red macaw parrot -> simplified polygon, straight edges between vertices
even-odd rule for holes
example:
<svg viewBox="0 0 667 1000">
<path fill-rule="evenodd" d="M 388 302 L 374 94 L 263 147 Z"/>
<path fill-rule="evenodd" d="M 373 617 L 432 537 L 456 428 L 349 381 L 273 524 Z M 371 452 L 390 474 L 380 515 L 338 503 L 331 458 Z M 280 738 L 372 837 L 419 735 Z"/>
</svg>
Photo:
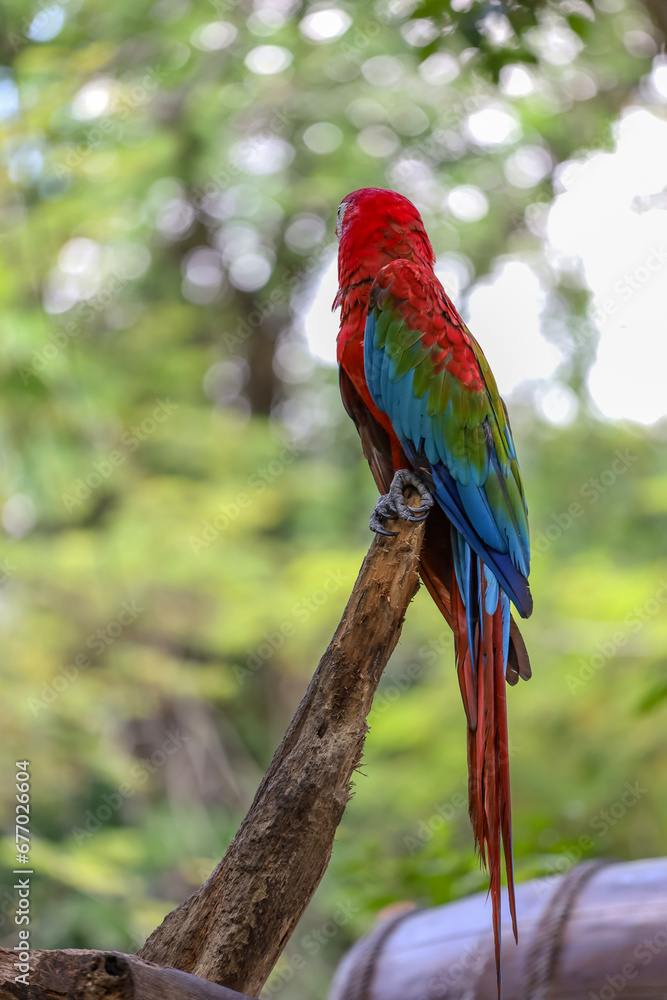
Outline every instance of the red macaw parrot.
<svg viewBox="0 0 667 1000">
<path fill-rule="evenodd" d="M 339 289 L 333 306 L 342 308 L 337 347 L 342 400 L 359 431 L 363 449 L 381 495 L 370 522 L 371 530 L 386 533 L 384 518 L 398 516 L 414 521 L 428 516 L 420 566 L 422 580 L 454 633 L 457 671 L 468 727 L 469 809 L 477 850 L 489 869 L 498 985 L 500 990 L 500 911 L 501 839 L 504 851 L 513 931 L 517 938 L 513 875 L 508 747 L 505 686 L 530 677 L 531 669 L 523 640 L 510 612 L 510 600 L 523 618 L 531 614 L 527 509 L 507 412 L 486 359 L 433 272 L 434 252 L 417 209 L 408 199 L 392 191 L 368 187 L 345 196 L 337 213 Z M 420 507 L 411 509 L 404 501 L 403 490 L 408 483 L 420 493 Z"/>
</svg>

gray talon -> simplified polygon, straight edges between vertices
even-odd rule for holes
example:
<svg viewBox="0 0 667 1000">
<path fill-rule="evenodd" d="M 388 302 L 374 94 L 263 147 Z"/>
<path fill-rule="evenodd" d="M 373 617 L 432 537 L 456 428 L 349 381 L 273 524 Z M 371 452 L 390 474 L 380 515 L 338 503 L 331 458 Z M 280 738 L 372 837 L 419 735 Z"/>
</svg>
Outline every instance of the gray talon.
<svg viewBox="0 0 667 1000">
<path fill-rule="evenodd" d="M 433 497 L 421 479 L 410 470 L 403 469 L 396 471 L 390 487 L 389 493 L 381 497 L 378 501 L 371 517 L 369 525 L 371 530 L 384 535 L 396 535 L 383 527 L 383 520 L 399 518 L 413 522 L 419 522 L 425 519 L 434 503 Z M 409 486 L 418 493 L 420 498 L 420 506 L 414 508 L 404 501 L 404 490 Z"/>
<path fill-rule="evenodd" d="M 388 536 L 395 536 L 398 532 L 388 531 L 383 525 L 383 519 L 395 519 L 397 515 L 396 511 L 392 505 L 389 494 L 380 497 L 376 504 L 370 519 L 369 526 L 371 530 L 377 533 Z"/>
<path fill-rule="evenodd" d="M 402 469 L 395 474 L 390 488 L 389 495 L 399 516 L 410 521 L 419 521 L 424 519 L 433 505 L 434 501 L 432 496 L 421 479 L 410 470 Z M 415 508 L 406 503 L 404 499 L 404 489 L 409 486 L 420 495 L 420 506 Z"/>
</svg>

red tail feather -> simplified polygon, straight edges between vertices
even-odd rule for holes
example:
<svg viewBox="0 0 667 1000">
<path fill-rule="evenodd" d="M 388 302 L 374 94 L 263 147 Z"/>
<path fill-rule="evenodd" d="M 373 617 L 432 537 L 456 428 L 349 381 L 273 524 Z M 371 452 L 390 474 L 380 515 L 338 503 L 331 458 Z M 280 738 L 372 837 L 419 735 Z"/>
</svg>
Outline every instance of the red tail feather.
<svg viewBox="0 0 667 1000">
<path fill-rule="evenodd" d="M 421 554 L 421 575 L 428 590 L 455 636 L 458 677 L 468 724 L 469 811 L 477 849 L 484 864 L 489 867 L 498 978 L 500 988 L 500 924 L 501 842 L 504 849 L 513 932 L 517 938 L 512 858 L 508 743 L 505 684 L 530 678 L 531 670 L 526 648 L 516 623 L 510 618 L 508 665 L 503 660 L 503 625 L 500 603 L 493 617 L 483 613 L 470 650 L 465 608 L 453 568 L 449 521 L 441 507 L 431 509 L 426 525 L 426 538 Z M 345 371 L 341 369 L 341 391 L 346 408 L 357 424 L 365 454 L 381 494 L 388 491 L 394 471 L 410 465 L 393 431 L 389 434 L 371 415 Z"/>
<path fill-rule="evenodd" d="M 517 940 L 517 931 L 513 876 L 509 771 L 509 752 L 507 727 L 502 613 L 500 603 L 492 617 L 482 610 L 480 622 L 475 625 L 474 648 L 470 648 L 464 603 L 454 575 L 451 589 L 458 677 L 468 721 L 469 812 L 477 848 L 483 863 L 489 868 L 498 988 L 500 996 L 500 962 L 501 840 L 505 857 L 510 910 L 514 935 Z M 483 581 L 482 596 L 486 589 Z"/>
</svg>

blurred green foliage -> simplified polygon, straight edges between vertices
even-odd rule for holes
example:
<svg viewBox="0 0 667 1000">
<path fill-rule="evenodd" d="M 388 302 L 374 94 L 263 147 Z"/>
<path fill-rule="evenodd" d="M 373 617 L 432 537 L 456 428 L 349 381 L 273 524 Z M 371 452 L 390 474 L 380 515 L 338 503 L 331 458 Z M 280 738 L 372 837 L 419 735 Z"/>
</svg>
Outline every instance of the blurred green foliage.
<svg viewBox="0 0 667 1000">
<path fill-rule="evenodd" d="M 335 373 L 309 356 L 298 317 L 315 275 L 332 254 L 335 209 L 343 194 L 362 185 L 394 186 L 419 201 L 437 252 L 464 252 L 473 276 L 485 274 L 502 253 L 544 260 L 540 219 L 553 196 L 553 168 L 583 149 L 611 145 L 610 124 L 638 90 L 662 39 L 661 4 L 571 0 L 556 3 L 388 0 L 308 6 L 296 0 L 142 0 L 11 3 L 2 7 L 0 240 L 3 329 L 1 419 L 3 519 L 3 809 L 13 819 L 13 760 L 32 761 L 34 946 L 135 949 L 168 911 L 204 879 L 228 845 L 342 611 L 366 547 L 374 487 L 338 398 Z M 585 377 L 596 343 L 566 334 L 586 310 L 586 292 L 571 278 L 553 280 L 548 318 L 558 313 L 566 358 L 558 377 L 580 395 L 580 416 L 568 428 L 548 425 L 518 393 L 511 410 L 533 520 L 535 613 L 524 629 L 535 677 L 509 693 L 517 877 L 561 871 L 583 852 L 636 857 L 662 853 L 667 833 L 667 779 L 664 766 L 667 429 L 602 424 L 586 402 Z M 383 906 L 406 898 L 428 906 L 483 887 L 463 801 L 466 733 L 448 634 L 425 593 L 418 594 L 373 711 L 365 759 L 325 880 L 271 982 L 275 994 L 290 975 L 290 998 L 324 996 L 336 960 Z M 510 118 L 508 138 L 491 147 L 466 134 L 466 119 L 490 102 Z M 458 219 L 446 208 L 446 192 L 463 183 L 484 192 L 489 212 L 475 221 Z M 541 176 L 508 179 L 507 158 L 524 146 L 537 147 L 550 165 Z M 0 908 L 3 944 L 14 945 L 12 875 L 6 876 Z M 626 782 L 644 788 L 633 807 L 619 807 Z M 1 848 L 8 870 L 14 865 L 13 836 Z"/>
</svg>

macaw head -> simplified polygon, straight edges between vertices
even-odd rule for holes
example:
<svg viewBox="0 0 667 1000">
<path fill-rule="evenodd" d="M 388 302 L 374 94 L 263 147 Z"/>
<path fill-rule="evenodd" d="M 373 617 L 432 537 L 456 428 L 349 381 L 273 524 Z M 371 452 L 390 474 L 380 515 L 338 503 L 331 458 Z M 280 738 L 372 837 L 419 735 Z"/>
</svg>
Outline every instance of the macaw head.
<svg viewBox="0 0 667 1000">
<path fill-rule="evenodd" d="M 419 212 L 410 200 L 394 191 L 377 188 L 364 188 L 352 192 L 343 199 L 338 209 L 336 231 L 339 242 L 338 266 L 340 290 L 350 285 L 350 279 L 357 282 L 375 278 L 380 269 L 394 259 L 407 259 L 431 268 L 435 258 Z"/>
</svg>

